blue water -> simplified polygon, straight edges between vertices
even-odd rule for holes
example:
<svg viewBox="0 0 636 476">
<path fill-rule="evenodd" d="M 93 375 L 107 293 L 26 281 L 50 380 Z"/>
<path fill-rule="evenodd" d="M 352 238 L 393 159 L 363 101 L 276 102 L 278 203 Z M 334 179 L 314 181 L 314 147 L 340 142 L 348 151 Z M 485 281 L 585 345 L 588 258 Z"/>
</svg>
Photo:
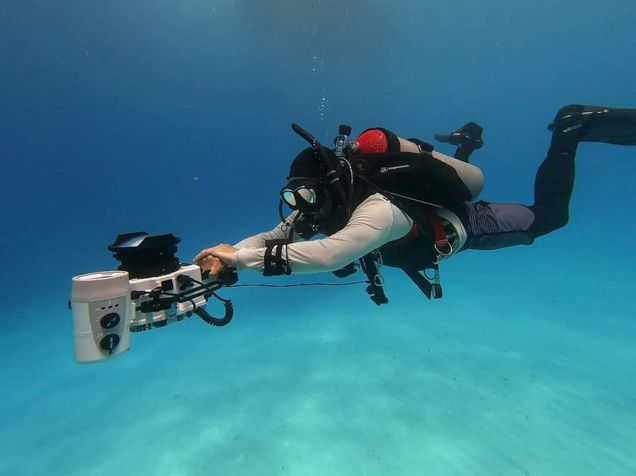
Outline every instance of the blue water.
<svg viewBox="0 0 636 476">
<path fill-rule="evenodd" d="M 305 145 L 289 128 L 296 121 L 328 143 L 344 121 L 357 131 L 381 125 L 403 136 L 427 139 L 472 120 L 484 125 L 486 146 L 473 157 L 486 174 L 485 200 L 531 203 L 534 175 L 550 141 L 545 127 L 558 108 L 570 102 L 635 107 L 636 8 L 631 2 L 578 0 L 520 2 L 335 0 L 121 1 L 9 1 L 0 2 L 0 257 L 4 310 L 1 342 L 0 473 L 10 475 L 104 475 L 108 474 L 205 475 L 630 475 L 636 474 L 636 373 L 633 234 L 636 149 L 589 143 L 580 147 L 570 225 L 528 247 L 462 254 L 444 266 L 445 300 L 429 303 L 396 271 L 385 272 L 391 305 L 375 308 L 361 288 L 318 288 L 310 290 L 234 289 L 222 293 L 234 299 L 237 315 L 229 327 L 215 330 L 194 319 L 167 328 L 133 335 L 130 352 L 104 364 L 85 366 L 73 362 L 71 314 L 66 307 L 72 275 L 116 267 L 106 248 L 120 232 L 140 230 L 181 236 L 179 255 L 186 262 L 203 247 L 237 240 L 275 225 L 277 197 L 291 159 Z M 246 272 L 241 282 L 261 279 Z M 275 282 L 299 282 L 294 276 Z"/>
</svg>

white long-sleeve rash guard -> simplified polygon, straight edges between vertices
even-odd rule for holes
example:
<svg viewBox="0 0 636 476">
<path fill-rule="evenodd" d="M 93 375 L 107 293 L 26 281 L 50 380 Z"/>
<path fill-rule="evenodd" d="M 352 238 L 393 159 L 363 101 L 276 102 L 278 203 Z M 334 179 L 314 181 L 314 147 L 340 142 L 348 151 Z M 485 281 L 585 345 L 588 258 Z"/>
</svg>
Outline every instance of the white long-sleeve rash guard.
<svg viewBox="0 0 636 476">
<path fill-rule="evenodd" d="M 287 246 L 286 256 L 293 273 L 313 273 L 333 271 L 341 268 L 388 242 L 399 239 L 409 233 L 414 223 L 408 216 L 381 194 L 376 193 L 367 198 L 354 210 L 350 219 L 344 228 L 330 236 L 317 240 L 296 242 L 299 238 L 294 233 L 294 242 Z M 235 266 L 238 270 L 249 269 L 261 270 L 264 268 L 265 240 L 286 239 L 289 233 L 285 231 L 284 222 L 272 230 L 245 239 L 234 245 L 237 249 Z"/>
</svg>

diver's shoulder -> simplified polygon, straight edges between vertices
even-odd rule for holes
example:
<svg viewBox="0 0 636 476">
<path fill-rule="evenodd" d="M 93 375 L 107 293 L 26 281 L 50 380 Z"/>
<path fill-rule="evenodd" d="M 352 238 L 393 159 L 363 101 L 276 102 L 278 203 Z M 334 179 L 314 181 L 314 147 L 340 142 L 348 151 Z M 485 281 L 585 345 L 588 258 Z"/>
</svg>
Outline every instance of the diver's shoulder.
<svg viewBox="0 0 636 476">
<path fill-rule="evenodd" d="M 361 202 L 355 210 L 353 214 L 363 214 L 370 213 L 375 215 L 384 214 L 391 214 L 393 206 L 389 199 L 380 193 L 374 193 Z"/>
<path fill-rule="evenodd" d="M 372 194 L 363 201 L 359 206 L 368 205 L 381 205 L 390 206 L 391 203 L 389 199 L 381 193 L 377 192 L 377 193 Z"/>
</svg>

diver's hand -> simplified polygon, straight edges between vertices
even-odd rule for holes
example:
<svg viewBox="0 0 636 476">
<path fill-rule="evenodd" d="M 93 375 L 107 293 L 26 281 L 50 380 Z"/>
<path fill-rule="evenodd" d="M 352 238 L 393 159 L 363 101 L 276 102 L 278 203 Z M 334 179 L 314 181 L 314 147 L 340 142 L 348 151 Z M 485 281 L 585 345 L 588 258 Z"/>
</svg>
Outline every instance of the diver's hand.
<svg viewBox="0 0 636 476">
<path fill-rule="evenodd" d="M 226 244 L 222 244 L 217 246 L 216 246 L 211 254 L 216 258 L 220 259 L 225 265 L 231 267 L 235 267 L 236 261 L 236 254 L 238 250 L 230 245 Z"/>
<path fill-rule="evenodd" d="M 207 255 L 202 258 L 195 261 L 200 267 L 203 272 L 209 271 L 209 275 L 208 279 L 215 280 L 221 271 L 225 266 L 223 262 L 219 259 L 211 255 Z"/>
<path fill-rule="evenodd" d="M 238 250 L 230 245 L 226 244 L 218 244 L 220 245 L 205 249 L 195 256 L 195 262 L 201 266 L 203 270 L 210 270 L 211 274 L 215 269 L 218 273 L 223 266 L 223 265 L 233 267 L 235 266 L 235 257 Z M 219 268 L 219 264 L 215 260 L 222 262 Z"/>
</svg>

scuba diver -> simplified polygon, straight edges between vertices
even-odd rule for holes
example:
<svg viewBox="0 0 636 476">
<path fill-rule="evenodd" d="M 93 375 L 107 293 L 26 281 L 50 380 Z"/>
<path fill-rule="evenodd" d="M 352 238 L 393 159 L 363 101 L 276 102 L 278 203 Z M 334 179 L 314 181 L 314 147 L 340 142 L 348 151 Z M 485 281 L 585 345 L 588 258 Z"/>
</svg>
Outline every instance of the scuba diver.
<svg viewBox="0 0 636 476">
<path fill-rule="evenodd" d="M 367 129 L 353 141 L 349 141 L 350 127 L 342 124 L 333 149 L 322 146 L 313 136 L 294 123 L 293 130 L 311 144 L 292 161 L 286 186 L 280 191 L 279 214 L 282 220 L 273 230 L 249 237 L 234 245 L 222 244 L 202 250 L 194 259 L 203 270 L 216 275 L 225 267 L 260 270 L 265 276 L 332 271 L 338 277 L 349 276 L 359 266 L 367 275 L 367 293 L 378 306 L 387 302 L 379 269 L 382 264 L 402 269 L 429 299 L 442 297 L 438 266 L 442 261 L 464 250 L 488 250 L 517 245 L 529 245 L 537 238 L 567 225 L 569 203 L 574 184 L 576 151 L 580 143 L 596 142 L 620 145 L 636 145 L 636 110 L 570 104 L 560 109 L 548 128 L 553 134 L 547 157 L 539 167 L 534 184 L 535 200 L 533 205 L 490 203 L 477 198 L 483 186 L 483 176 L 480 169 L 469 163 L 470 154 L 483 146 L 481 127 L 472 121 L 449 135 L 435 135 L 436 139 L 457 147 L 453 158 L 435 151 L 432 145 L 418 139 L 404 139 L 383 128 Z M 282 211 L 283 203 L 293 210 L 286 218 Z"/>
</svg>

